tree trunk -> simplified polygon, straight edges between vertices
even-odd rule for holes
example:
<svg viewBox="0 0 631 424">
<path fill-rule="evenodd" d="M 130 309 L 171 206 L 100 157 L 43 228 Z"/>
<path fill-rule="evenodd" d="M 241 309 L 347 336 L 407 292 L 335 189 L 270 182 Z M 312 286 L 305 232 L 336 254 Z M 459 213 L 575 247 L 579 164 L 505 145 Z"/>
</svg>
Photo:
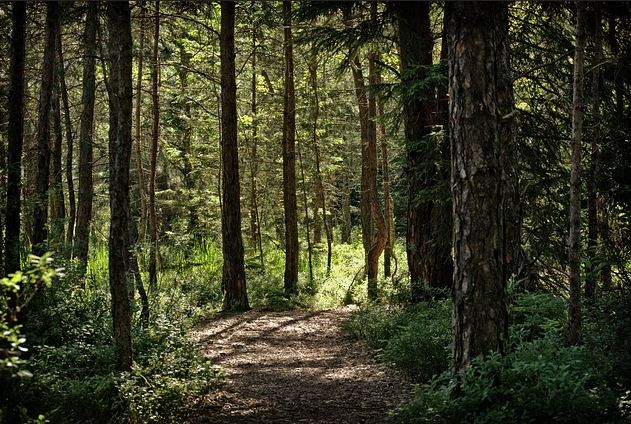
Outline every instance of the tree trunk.
<svg viewBox="0 0 631 424">
<path fill-rule="evenodd" d="M 368 173 L 367 180 L 367 187 L 371 212 L 371 222 L 370 247 L 368 257 L 367 271 L 368 281 L 368 300 L 376 300 L 377 292 L 378 262 L 387 242 L 388 236 L 387 227 L 378 198 L 377 183 L 377 131 L 376 127 L 377 105 L 376 97 L 373 90 L 368 94 L 368 129 L 367 164 L 366 169 Z M 371 87 L 375 87 L 379 79 L 377 75 L 376 64 L 377 52 L 371 49 L 368 59 L 369 83 Z M 371 20 L 376 20 L 377 2 L 371 2 Z"/>
<path fill-rule="evenodd" d="M 580 223 L 581 181 L 581 153 L 583 114 L 583 93 L 584 59 L 586 41 L 585 26 L 585 14 L 586 4 L 582 2 L 576 2 L 577 9 L 576 24 L 576 38 L 574 62 L 573 92 L 572 137 L 570 146 L 571 154 L 570 199 L 570 217 L 568 249 L 569 277 L 569 289 L 570 293 L 569 306 L 569 321 L 568 342 L 573 345 L 579 344 L 581 340 L 581 294 L 580 271 L 580 235 L 581 227 Z"/>
<path fill-rule="evenodd" d="M 59 77 L 59 82 L 60 86 L 62 103 L 64 111 L 64 124 L 65 128 L 67 152 L 66 153 L 66 167 L 65 172 L 68 195 L 68 223 L 66 235 L 66 242 L 71 252 L 74 239 L 74 230 L 76 218 L 76 202 L 73 175 L 73 165 L 74 143 L 67 88 L 65 78 L 65 71 L 63 55 L 63 49 L 61 37 L 61 32 L 59 30 L 57 44 L 57 53 Z"/>
<path fill-rule="evenodd" d="M 598 8 L 594 12 L 594 35 L 593 37 L 595 54 L 594 59 L 594 65 L 592 69 L 592 91 L 593 129 L 590 150 L 590 166 L 588 172 L 588 243 L 587 247 L 588 255 L 591 259 L 592 268 L 587 272 L 585 283 L 585 297 L 588 299 L 593 299 L 596 291 L 596 283 L 597 273 L 594 271 L 598 261 L 603 259 L 599 248 L 598 237 L 598 209 L 599 204 L 598 199 L 598 184 L 600 165 L 600 139 L 601 135 L 600 124 L 601 119 L 600 110 L 600 99 L 601 95 L 600 80 L 600 68 L 602 60 L 602 32 L 601 13 Z"/>
<path fill-rule="evenodd" d="M 449 220 L 444 216 L 449 214 L 449 203 L 436 198 L 442 184 L 446 184 L 445 175 L 441 175 L 436 166 L 441 157 L 441 144 L 430 137 L 432 121 L 432 104 L 430 100 L 434 95 L 433 87 L 428 86 L 420 92 L 415 92 L 413 97 L 405 99 L 404 108 L 404 121 L 406 144 L 408 191 L 408 220 L 406 238 L 406 246 L 413 301 L 420 301 L 423 296 L 423 284 L 427 283 L 432 287 L 450 287 L 453 270 L 451 256 L 450 241 L 447 235 L 451 228 Z M 401 53 L 401 74 L 404 83 L 426 80 L 428 67 L 432 65 L 433 40 L 430 26 L 429 3 L 423 2 L 397 2 L 396 7 L 399 30 L 399 45 Z"/>
<path fill-rule="evenodd" d="M 365 90 L 364 79 L 359 57 L 355 56 L 352 65 L 352 70 L 356 97 L 358 105 L 361 136 L 361 149 L 362 167 L 361 166 L 360 202 L 362 240 L 365 256 L 366 268 L 368 268 L 368 257 L 372 235 L 372 218 L 370 204 L 369 175 L 370 173 L 368 168 L 369 156 L 369 123 L 368 102 Z"/>
<path fill-rule="evenodd" d="M 258 248 L 262 267 L 265 268 L 264 252 L 262 246 L 261 229 L 261 225 L 259 217 L 257 185 L 258 169 L 258 127 L 257 104 L 257 56 L 256 33 L 256 26 L 253 22 L 252 31 L 252 43 L 253 47 L 252 60 L 251 99 L 252 127 L 252 144 L 250 152 L 250 182 L 251 186 L 250 197 L 250 239 L 253 247 Z M 252 1 L 253 8 L 255 3 Z"/>
<path fill-rule="evenodd" d="M 223 201 L 222 216 L 223 266 L 222 286 L 224 290 L 224 297 L 223 306 L 224 310 L 245 310 L 249 309 L 244 267 L 244 253 L 241 229 L 240 189 L 237 130 L 236 84 L 235 69 L 234 33 L 235 21 L 235 3 L 231 1 L 221 1 L 221 29 L 220 38 L 222 122 L 221 131 L 223 176 L 222 181 Z"/>
<path fill-rule="evenodd" d="M 452 163 L 454 274 L 452 293 L 454 308 L 454 341 L 452 369 L 456 373 L 469 367 L 474 357 L 492 352 L 502 352 L 507 335 L 508 321 L 506 294 L 505 213 L 503 196 L 507 193 L 503 157 L 505 149 L 514 141 L 504 122 L 512 110 L 512 91 L 509 71 L 508 12 L 506 3 L 465 2 L 447 3 L 449 44 L 450 128 Z"/>
<path fill-rule="evenodd" d="M 108 27 L 109 77 L 109 175 L 110 210 L 111 214 L 109 240 L 109 278 L 112 303 L 113 331 L 119 371 L 131 371 L 132 364 L 131 319 L 128 285 L 129 233 L 129 190 L 130 162 L 132 142 L 131 124 L 132 108 L 132 55 L 131 14 L 128 2 L 112 2 L 107 4 Z"/>
<path fill-rule="evenodd" d="M 50 174 L 51 178 L 50 191 L 50 245 L 58 252 L 62 250 L 64 241 L 65 213 L 65 207 L 63 187 L 62 153 L 63 141 L 63 133 L 61 120 L 59 68 L 61 63 L 57 63 L 54 70 L 54 80 L 51 107 L 54 133 Z"/>
<path fill-rule="evenodd" d="M 283 141 L 283 190 L 285 225 L 285 262 L 284 283 L 285 295 L 289 296 L 297 292 L 299 252 L 297 220 L 296 175 L 295 153 L 295 108 L 294 75 L 291 6 L 291 1 L 283 1 L 284 40 L 285 67 L 284 84 Z"/>
<path fill-rule="evenodd" d="M 90 1 L 87 5 L 86 25 L 83 38 L 84 46 L 82 93 L 82 106 L 79 135 L 79 176 L 78 199 L 78 209 L 76 225 L 76 235 L 73 250 L 74 256 L 78 259 L 81 272 L 85 272 L 88 258 L 90 226 L 92 217 L 93 187 L 92 163 L 93 159 L 93 130 L 95 95 L 95 69 L 96 47 L 96 35 L 98 24 L 98 6 L 96 2 Z"/>
<path fill-rule="evenodd" d="M 55 45 L 59 28 L 59 3 L 55 1 L 47 2 L 45 41 L 38 115 L 37 138 L 37 171 L 35 187 L 35 201 L 33 209 L 33 226 L 31 242 L 34 254 L 41 255 L 47 251 L 47 244 L 48 232 L 47 228 L 48 214 L 48 201 L 50 161 L 50 115 L 52 103 L 53 78 L 55 62 Z"/>
<path fill-rule="evenodd" d="M 142 102 L 144 49 L 146 17 L 144 4 L 144 0 L 140 0 L 139 29 L 138 65 L 136 87 L 135 129 L 135 147 L 134 151 L 136 170 L 138 176 L 138 180 L 140 196 L 140 218 L 138 226 L 139 230 L 139 239 L 144 240 L 146 235 L 147 209 L 147 195 L 148 197 L 142 154 L 142 135 L 141 118 Z"/>
<path fill-rule="evenodd" d="M 159 0 L 155 2 L 155 21 L 153 44 L 153 50 L 151 74 L 152 84 L 152 90 L 151 94 L 152 100 L 152 138 L 150 154 L 150 168 L 148 198 L 148 219 L 150 238 L 149 265 L 148 264 L 149 278 L 149 286 L 150 290 L 155 292 L 157 289 L 157 264 L 158 248 L 157 223 L 155 197 L 156 176 L 159 130 L 160 122 L 159 100 L 158 83 L 159 66 L 158 62 L 159 58 L 160 3 Z"/>
<path fill-rule="evenodd" d="M 317 133 L 320 110 L 317 79 L 317 63 L 315 59 L 308 64 L 314 102 L 313 107 L 313 122 L 312 137 L 315 160 L 316 168 L 316 198 L 318 202 L 316 209 L 321 206 L 322 212 L 322 220 L 324 227 L 327 240 L 327 275 L 330 273 L 332 257 L 332 231 L 329 219 L 327 215 L 326 196 L 324 189 L 321 167 L 320 150 L 319 150 Z"/>
<path fill-rule="evenodd" d="M 394 256 L 393 248 L 395 240 L 394 225 L 394 212 L 393 214 L 394 205 L 390 187 L 389 165 L 388 152 L 388 139 L 384 121 L 383 120 L 384 113 L 382 101 L 378 101 L 377 117 L 379 124 L 379 128 L 381 136 L 381 150 L 382 180 L 384 200 L 384 213 L 386 237 L 386 243 L 384 249 L 384 277 L 391 277 L 391 261 Z"/>
<path fill-rule="evenodd" d="M 306 185 L 305 175 L 300 145 L 298 145 L 297 153 L 298 153 L 299 162 L 301 174 L 302 185 L 303 199 L 305 215 L 305 223 L 308 258 L 309 280 L 310 286 L 312 286 L 314 281 L 313 268 L 313 249 L 311 240 L 309 220 L 308 211 L 308 205 Z"/>
</svg>

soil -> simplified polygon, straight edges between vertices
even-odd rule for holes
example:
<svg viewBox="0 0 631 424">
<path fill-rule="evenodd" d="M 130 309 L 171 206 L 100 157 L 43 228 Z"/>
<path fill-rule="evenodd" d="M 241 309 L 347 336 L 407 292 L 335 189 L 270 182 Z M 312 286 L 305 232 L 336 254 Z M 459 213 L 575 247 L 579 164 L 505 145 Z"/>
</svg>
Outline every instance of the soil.
<svg viewBox="0 0 631 424">
<path fill-rule="evenodd" d="M 218 318 L 199 328 L 196 335 L 204 347 L 206 355 L 216 364 L 226 370 L 228 377 L 226 384 L 202 400 L 196 409 L 197 417 L 193 422 L 206 423 L 383 423 L 390 411 L 412 396 L 413 385 L 405 376 L 377 359 L 375 352 L 341 334 L 340 324 L 350 316 L 353 306 L 340 309 L 314 312 L 296 311 L 274 312 L 254 311 Z"/>
</svg>

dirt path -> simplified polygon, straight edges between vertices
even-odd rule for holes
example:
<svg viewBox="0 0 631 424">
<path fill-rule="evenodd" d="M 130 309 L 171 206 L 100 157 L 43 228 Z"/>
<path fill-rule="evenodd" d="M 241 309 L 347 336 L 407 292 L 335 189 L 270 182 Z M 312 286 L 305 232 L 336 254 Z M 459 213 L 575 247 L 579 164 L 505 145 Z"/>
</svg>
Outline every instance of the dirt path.
<svg viewBox="0 0 631 424">
<path fill-rule="evenodd" d="M 301 311 L 271 312 L 251 311 L 247 313 L 214 320 L 198 330 L 197 335 L 205 346 L 206 353 L 215 363 L 225 368 L 229 375 L 228 382 L 221 390 L 209 396 L 197 410 L 200 415 L 196 422 L 213 423 L 383 423 L 388 411 L 408 398 L 413 386 L 398 372 L 377 361 L 367 349 L 342 335 L 339 329 L 340 324 L 353 310 L 348 307 L 332 311 L 308 312 Z"/>
</svg>

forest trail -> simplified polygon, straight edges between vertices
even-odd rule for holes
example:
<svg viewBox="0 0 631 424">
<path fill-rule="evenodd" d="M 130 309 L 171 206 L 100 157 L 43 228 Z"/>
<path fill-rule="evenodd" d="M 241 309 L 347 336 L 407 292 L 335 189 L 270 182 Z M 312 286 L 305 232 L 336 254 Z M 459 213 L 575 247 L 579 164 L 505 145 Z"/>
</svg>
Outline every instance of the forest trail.
<svg viewBox="0 0 631 424">
<path fill-rule="evenodd" d="M 335 310 L 313 312 L 303 311 L 265 312 L 253 311 L 214 320 L 199 328 L 196 334 L 203 345 L 206 355 L 228 372 L 228 380 L 222 388 L 208 396 L 196 410 L 199 415 L 193 422 L 206 423 L 383 423 L 388 412 L 410 397 L 412 393 L 412 384 L 399 372 L 378 361 L 366 347 L 345 337 L 341 332 L 340 325 L 352 312 L 352 306 Z"/>
</svg>

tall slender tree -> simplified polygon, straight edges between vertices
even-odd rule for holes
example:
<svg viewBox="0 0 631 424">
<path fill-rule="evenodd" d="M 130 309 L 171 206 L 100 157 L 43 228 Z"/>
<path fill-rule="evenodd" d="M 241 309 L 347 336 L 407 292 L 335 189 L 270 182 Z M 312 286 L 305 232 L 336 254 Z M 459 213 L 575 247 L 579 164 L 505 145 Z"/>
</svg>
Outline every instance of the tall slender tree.
<svg viewBox="0 0 631 424">
<path fill-rule="evenodd" d="M 12 8 L 12 19 L 9 96 L 7 159 L 7 200 L 5 216 L 6 223 L 5 242 L 5 273 L 11 273 L 20 270 L 21 187 L 22 156 L 24 125 L 24 77 L 25 55 L 26 25 L 26 2 L 15 1 Z"/>
<path fill-rule="evenodd" d="M 299 252 L 297 222 L 296 171 L 296 157 L 295 135 L 296 131 L 295 114 L 296 103 L 295 98 L 293 50 L 291 1 L 283 1 L 284 45 L 285 68 L 284 83 L 283 135 L 283 189 L 285 228 L 285 261 L 284 284 L 285 295 L 288 296 L 297 292 Z"/>
<path fill-rule="evenodd" d="M 66 243 L 71 249 L 74 238 L 74 230 L 76 219 L 76 202 L 73 173 L 74 155 L 74 136 L 72 128 L 72 123 L 66 81 L 66 76 L 61 33 L 59 30 L 57 44 L 57 54 L 60 90 L 61 99 L 64 112 L 64 122 L 66 141 L 66 153 L 65 170 L 66 184 L 68 195 L 68 219 L 66 235 Z"/>
<path fill-rule="evenodd" d="M 50 182 L 50 236 L 51 246 L 58 250 L 63 246 L 65 231 L 65 203 L 63 187 L 63 172 L 62 168 L 63 158 L 63 134 L 61 118 L 61 104 L 60 97 L 61 85 L 59 79 L 60 75 L 58 59 L 56 62 L 54 73 L 54 79 L 51 105 L 53 126 L 53 141 L 51 153 Z"/>
<path fill-rule="evenodd" d="M 158 148 L 158 144 L 160 125 L 159 92 L 158 87 L 159 81 L 159 57 L 160 3 L 159 0 L 155 2 L 155 9 L 153 43 L 153 48 L 151 74 L 152 85 L 151 86 L 152 110 L 152 133 L 150 155 L 150 167 L 148 197 L 149 231 L 150 240 L 149 263 L 149 286 L 152 291 L 157 290 L 157 264 L 158 248 L 157 225 L 155 196 L 156 184 L 156 175 Z"/>
<path fill-rule="evenodd" d="M 467 368 L 475 356 L 503 351 L 508 327 L 506 295 L 507 272 L 505 250 L 506 217 L 503 196 L 510 191 L 505 188 L 503 153 L 513 138 L 504 122 L 513 118 L 512 93 L 509 71 L 508 12 L 506 3 L 467 2 L 447 3 L 448 23 L 450 99 L 450 129 L 452 160 L 454 275 L 452 294 L 454 306 L 454 337 L 452 367 L 457 372 Z"/>
<path fill-rule="evenodd" d="M 109 277 L 111 297 L 114 339 L 119 369 L 125 371 L 131 370 L 132 364 L 131 319 L 128 286 L 129 264 L 129 183 L 132 140 L 132 55 L 131 14 L 128 2 L 112 2 L 107 4 L 108 30 L 109 74 L 109 185 L 110 209 L 109 258 Z"/>
<path fill-rule="evenodd" d="M 83 59 L 82 104 L 79 135 L 79 163 L 78 210 L 76 224 L 76 235 L 73 247 L 73 254 L 78 260 L 83 273 L 86 269 L 88 257 L 90 226 L 92 218 L 93 190 L 93 126 L 96 89 L 95 70 L 96 48 L 96 36 L 98 24 L 98 10 L 96 1 L 89 1 L 87 5 L 86 21 L 83 39 L 84 47 Z"/>
<path fill-rule="evenodd" d="M 586 13 L 586 3 L 582 1 L 576 1 L 577 8 L 575 34 L 576 39 L 575 44 L 573 84 L 572 121 L 572 136 L 570 145 L 571 155 L 569 235 L 568 244 L 569 286 L 569 321 L 568 342 L 573 345 L 581 342 L 581 308 L 580 259 L 580 245 L 581 229 L 580 218 L 581 188 L 581 159 L 583 115 L 583 94 L 584 62 L 586 39 L 585 25 Z"/>
<path fill-rule="evenodd" d="M 590 300 L 595 296 L 597 272 L 594 266 L 600 252 L 599 246 L 598 223 L 599 207 L 598 181 L 600 172 L 601 116 L 600 110 L 601 86 L 601 75 L 600 71 L 602 59 L 602 23 L 601 10 L 596 6 L 593 15 L 594 22 L 593 30 L 594 64 L 591 75 L 592 85 L 591 99 L 592 103 L 593 128 L 590 146 L 590 165 L 588 171 L 587 185 L 588 189 L 588 223 L 587 246 L 588 254 L 592 259 L 592 269 L 587 273 L 585 281 L 585 297 Z"/>
<path fill-rule="evenodd" d="M 235 27 L 235 1 L 223 0 L 221 5 L 220 57 L 221 63 L 221 118 L 221 148 L 223 177 L 222 182 L 223 201 L 222 214 L 222 236 L 223 266 L 222 287 L 224 291 L 224 297 L 223 306 L 224 310 L 249 310 L 244 265 L 244 252 L 241 229 L 240 188 L 238 150 L 237 131 L 236 84 L 235 67 L 234 31 Z"/>
<path fill-rule="evenodd" d="M 47 223 L 48 219 L 48 204 L 51 148 L 50 150 L 50 115 L 52 104 L 53 78 L 55 62 L 55 46 L 59 29 L 59 3 L 55 1 L 47 2 L 45 41 L 38 113 L 37 136 L 37 171 L 35 187 L 35 203 L 33 209 L 33 227 L 31 240 L 34 254 L 41 255 L 47 251 L 46 243 L 48 235 Z"/>
</svg>

